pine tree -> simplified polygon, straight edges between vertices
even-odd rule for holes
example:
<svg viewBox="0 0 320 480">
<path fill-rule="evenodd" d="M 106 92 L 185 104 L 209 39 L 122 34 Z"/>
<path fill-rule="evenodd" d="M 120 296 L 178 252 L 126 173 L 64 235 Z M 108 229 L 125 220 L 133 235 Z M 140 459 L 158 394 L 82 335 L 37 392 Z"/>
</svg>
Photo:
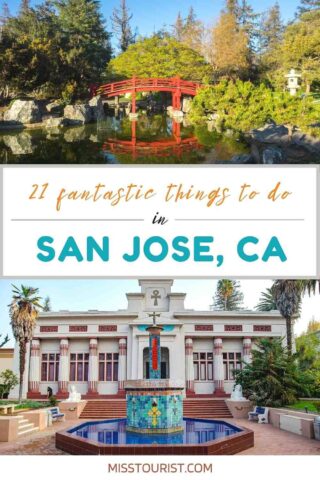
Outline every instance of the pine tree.
<svg viewBox="0 0 320 480">
<path fill-rule="evenodd" d="M 275 50 L 280 44 L 283 38 L 284 26 L 281 17 L 280 7 L 277 1 L 266 13 L 262 22 L 260 30 L 260 50 L 263 52 L 271 52 Z"/>
<path fill-rule="evenodd" d="M 129 46 L 135 42 L 136 35 L 133 33 L 131 28 L 130 23 L 134 15 L 130 13 L 125 0 L 120 0 L 120 7 L 113 10 L 112 21 L 113 29 L 118 38 L 119 42 L 119 47 L 121 52 L 125 52 Z"/>
<path fill-rule="evenodd" d="M 298 15 L 314 10 L 316 10 L 320 8 L 320 0 L 301 0 L 301 4 L 298 8 Z"/>
<path fill-rule="evenodd" d="M 183 40 L 184 26 L 184 22 L 183 20 L 180 12 L 178 12 L 177 18 L 175 23 L 173 26 L 173 34 L 176 39 L 176 40 L 181 41 Z"/>
<path fill-rule="evenodd" d="M 250 67 L 250 48 L 248 34 L 238 24 L 235 15 L 228 13 L 222 13 L 218 22 L 214 27 L 211 33 L 211 40 L 209 44 L 208 53 L 209 59 L 215 70 L 217 77 L 233 78 L 247 78 Z"/>
<path fill-rule="evenodd" d="M 30 0 L 21 0 L 20 7 L 20 12 L 23 12 L 29 9 L 30 7 Z"/>
<path fill-rule="evenodd" d="M 213 298 L 213 302 L 212 309 L 215 310 L 228 311 L 232 311 L 237 310 L 241 308 L 243 303 L 243 294 L 240 289 L 240 283 L 233 280 L 223 279 L 218 281 L 217 288 L 215 294 Z"/>
<path fill-rule="evenodd" d="M 52 310 L 51 305 L 51 300 L 49 296 L 45 297 L 43 304 L 43 311 L 46 312 L 50 312 Z"/>
<path fill-rule="evenodd" d="M 9 8 L 8 3 L 4 2 L 2 6 L 2 11 L 0 17 L 0 36 L 4 26 L 6 25 L 11 15 L 10 12 Z"/>
<path fill-rule="evenodd" d="M 248 34 L 249 38 L 250 48 L 253 52 L 255 49 L 255 44 L 258 37 L 258 29 L 259 19 L 261 15 L 257 13 L 255 13 L 252 7 L 247 0 L 242 0 L 241 4 L 238 6 L 238 10 L 237 15 L 238 23 L 244 30 Z"/>
<path fill-rule="evenodd" d="M 238 1 L 236 0 L 226 0 L 225 12 L 236 16 L 237 17 L 239 12 L 239 8 Z"/>
<path fill-rule="evenodd" d="M 200 53 L 201 53 L 203 49 L 203 45 L 202 40 L 204 29 L 203 24 L 197 17 L 193 7 L 190 7 L 185 23 L 183 30 L 182 41 L 186 46 Z"/>
</svg>

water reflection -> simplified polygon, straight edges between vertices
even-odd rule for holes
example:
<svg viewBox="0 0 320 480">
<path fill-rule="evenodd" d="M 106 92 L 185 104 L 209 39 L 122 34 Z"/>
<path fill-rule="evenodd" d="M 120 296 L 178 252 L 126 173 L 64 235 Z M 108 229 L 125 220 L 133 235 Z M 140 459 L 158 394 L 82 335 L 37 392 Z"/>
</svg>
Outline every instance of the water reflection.
<svg viewBox="0 0 320 480">
<path fill-rule="evenodd" d="M 82 126 L 63 128 L 0 131 L 0 163 L 69 164 L 140 163 L 210 163 L 219 160 L 229 160 L 233 155 L 246 152 L 248 148 L 240 142 L 233 138 L 225 138 L 214 131 L 210 132 L 206 125 L 194 127 L 185 119 L 180 123 L 173 120 L 165 115 L 141 115 L 137 121 L 131 121 L 127 116 L 109 117 L 100 123 Z"/>
</svg>

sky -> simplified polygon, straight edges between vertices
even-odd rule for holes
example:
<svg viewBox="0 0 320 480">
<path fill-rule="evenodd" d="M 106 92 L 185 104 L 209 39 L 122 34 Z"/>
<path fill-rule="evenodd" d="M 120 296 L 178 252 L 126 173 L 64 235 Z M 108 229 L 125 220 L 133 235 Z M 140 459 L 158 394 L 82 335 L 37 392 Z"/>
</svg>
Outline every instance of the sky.
<svg viewBox="0 0 320 480">
<path fill-rule="evenodd" d="M 43 299 L 49 294 L 53 311 L 66 310 L 82 311 L 87 310 L 118 310 L 127 308 L 126 293 L 131 292 L 139 292 L 140 288 L 137 280 L 62 280 L 41 280 L 37 279 L 29 280 L 22 279 L 14 280 L 0 279 L 0 333 L 7 334 L 12 338 L 8 310 L 12 294 L 12 282 L 18 286 L 22 284 L 39 288 L 39 294 Z M 200 310 L 208 310 L 217 285 L 217 280 L 174 280 L 173 291 L 187 293 L 185 306 L 189 309 Z M 295 326 L 295 334 L 299 334 L 306 330 L 309 321 L 313 318 L 320 321 L 320 294 L 311 297 L 307 296 L 303 299 L 301 315 Z M 258 302 L 261 292 L 271 286 L 272 282 L 267 280 L 241 280 L 241 289 L 244 294 L 244 308 L 253 309 Z M 13 346 L 15 342 L 11 341 L 6 347 Z"/>
<path fill-rule="evenodd" d="M 185 17 L 192 4 L 197 15 L 206 25 L 212 23 L 217 19 L 222 8 L 225 4 L 225 0 L 127 0 L 127 3 L 133 15 L 132 24 L 133 29 L 137 26 L 140 35 L 148 35 L 160 29 L 165 25 L 169 26 L 174 24 L 178 11 Z M 278 0 L 281 10 L 283 20 L 287 21 L 293 19 L 297 7 L 300 3 L 300 0 Z M 110 18 L 113 8 L 119 5 L 119 0 L 100 0 L 102 12 L 110 29 Z M 249 0 L 249 2 L 258 13 L 262 12 L 266 10 L 276 2 L 276 0 Z M 21 0 L 6 0 L 10 7 L 12 13 L 16 12 Z M 41 2 L 38 0 L 31 0 L 32 5 Z M 3 0 L 0 0 L 1 5 Z"/>
</svg>

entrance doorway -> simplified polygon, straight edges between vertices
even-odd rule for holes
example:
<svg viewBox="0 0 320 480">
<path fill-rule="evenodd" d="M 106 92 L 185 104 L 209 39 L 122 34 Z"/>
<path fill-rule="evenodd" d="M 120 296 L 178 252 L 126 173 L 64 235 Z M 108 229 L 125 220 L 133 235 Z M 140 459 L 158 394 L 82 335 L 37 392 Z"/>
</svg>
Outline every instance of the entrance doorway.
<svg viewBox="0 0 320 480">
<path fill-rule="evenodd" d="M 166 347 L 161 347 L 161 379 L 169 379 L 170 377 L 169 362 L 169 349 Z M 150 377 L 149 350 L 149 347 L 145 347 L 143 351 L 143 378 L 145 379 L 149 379 Z"/>
</svg>

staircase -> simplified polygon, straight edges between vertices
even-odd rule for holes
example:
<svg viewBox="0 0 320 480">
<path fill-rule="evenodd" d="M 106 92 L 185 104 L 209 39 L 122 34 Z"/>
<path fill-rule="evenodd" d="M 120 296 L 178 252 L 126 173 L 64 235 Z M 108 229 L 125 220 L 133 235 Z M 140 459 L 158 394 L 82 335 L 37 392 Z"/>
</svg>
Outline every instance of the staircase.
<svg viewBox="0 0 320 480">
<path fill-rule="evenodd" d="M 195 398 L 191 399 L 184 399 L 184 417 L 195 418 L 213 419 L 218 418 L 233 418 L 226 403 L 223 399 L 221 400 L 208 398 L 206 399 L 203 398 L 199 399 Z"/>
<path fill-rule="evenodd" d="M 39 427 L 35 427 L 34 423 L 31 422 L 23 417 L 23 415 L 18 415 L 19 420 L 18 421 L 18 437 L 24 436 L 24 435 L 37 432 L 38 430 L 39 432 Z"/>
<path fill-rule="evenodd" d="M 98 419 L 121 418 L 126 418 L 126 399 L 111 399 L 109 400 L 91 400 L 87 401 L 86 405 L 80 416 L 81 419 Z"/>
<path fill-rule="evenodd" d="M 209 419 L 220 418 L 233 418 L 224 400 L 217 400 L 209 398 L 207 399 L 202 398 L 200 399 L 193 398 L 193 399 L 184 399 L 184 417 Z M 101 419 L 122 418 L 126 418 L 126 403 L 125 399 L 112 399 L 108 400 L 89 400 L 86 405 L 80 416 L 81 419 Z"/>
</svg>

